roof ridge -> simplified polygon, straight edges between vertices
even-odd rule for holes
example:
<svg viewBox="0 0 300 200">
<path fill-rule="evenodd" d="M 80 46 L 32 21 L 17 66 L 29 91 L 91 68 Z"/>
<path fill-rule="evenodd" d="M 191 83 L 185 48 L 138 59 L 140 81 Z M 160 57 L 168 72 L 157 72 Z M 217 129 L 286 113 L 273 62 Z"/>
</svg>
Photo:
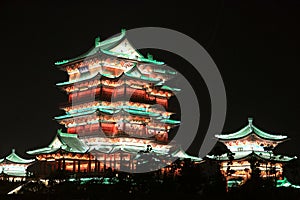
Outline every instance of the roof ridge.
<svg viewBox="0 0 300 200">
<path fill-rule="evenodd" d="M 7 160 L 11 162 L 18 163 L 29 163 L 34 161 L 34 159 L 26 159 L 21 157 L 17 154 L 15 153 L 15 149 L 12 149 L 11 153 L 10 154 L 3 158 L 1 162 L 5 160 Z"/>
<path fill-rule="evenodd" d="M 253 118 L 248 118 L 248 124 L 243 128 L 233 133 L 225 134 L 218 134 L 214 136 L 218 138 L 218 139 L 229 140 L 243 138 L 248 136 L 252 134 L 254 134 L 263 139 L 269 140 L 273 140 L 282 141 L 288 138 L 284 135 L 272 134 L 266 132 L 253 125 Z"/>
<path fill-rule="evenodd" d="M 126 29 L 121 29 L 121 34 L 117 36 L 108 38 L 102 41 L 101 43 L 99 35 L 96 39 L 95 37 L 95 47 L 99 47 L 115 42 L 122 39 L 124 36 L 125 38 L 126 33 Z"/>
</svg>

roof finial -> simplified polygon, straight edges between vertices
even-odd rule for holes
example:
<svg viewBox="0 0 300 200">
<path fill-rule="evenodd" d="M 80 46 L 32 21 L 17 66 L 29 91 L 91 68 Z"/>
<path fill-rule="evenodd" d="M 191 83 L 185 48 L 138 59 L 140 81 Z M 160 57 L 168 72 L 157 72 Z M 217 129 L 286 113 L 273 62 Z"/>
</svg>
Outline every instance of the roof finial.
<svg viewBox="0 0 300 200">
<path fill-rule="evenodd" d="M 249 125 L 252 125 L 253 119 L 252 117 L 248 117 L 248 121 Z"/>
<path fill-rule="evenodd" d="M 95 47 L 98 47 L 100 44 L 100 37 L 99 35 L 96 39 L 95 37 Z"/>
<path fill-rule="evenodd" d="M 121 33 L 124 34 L 126 33 L 126 29 L 122 28 L 124 29 L 121 29 Z"/>
<path fill-rule="evenodd" d="M 15 153 L 15 149 L 13 147 L 12 152 L 13 153 Z"/>
<path fill-rule="evenodd" d="M 147 55 L 147 57 L 149 60 L 153 60 L 153 54 L 152 56 L 149 52 Z"/>
</svg>

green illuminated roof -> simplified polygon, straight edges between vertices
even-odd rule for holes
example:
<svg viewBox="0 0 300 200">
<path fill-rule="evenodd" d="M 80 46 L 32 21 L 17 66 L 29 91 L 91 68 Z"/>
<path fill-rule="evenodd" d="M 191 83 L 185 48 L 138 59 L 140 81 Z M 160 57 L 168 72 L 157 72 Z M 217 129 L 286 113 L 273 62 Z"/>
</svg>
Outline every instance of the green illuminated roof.
<svg viewBox="0 0 300 200">
<path fill-rule="evenodd" d="M 137 154 L 141 151 L 145 150 L 145 145 L 140 146 L 136 145 L 131 145 L 113 144 L 107 144 L 109 145 L 104 145 L 93 147 L 93 149 L 89 152 L 98 152 L 105 153 L 110 154 L 108 153 L 123 152 L 128 153 Z M 158 154 L 164 154 L 169 153 L 163 150 L 153 149 L 152 151 Z"/>
<path fill-rule="evenodd" d="M 0 160 L 0 163 L 7 161 L 14 163 L 22 164 L 26 164 L 31 163 L 35 161 L 35 159 L 24 159 L 22 158 L 16 154 L 14 149 L 13 148 L 11 154 Z"/>
<path fill-rule="evenodd" d="M 91 150 L 88 152 L 98 152 L 105 153 L 110 154 L 108 153 L 123 152 L 135 154 L 138 154 L 146 148 L 145 146 L 129 145 L 122 145 L 110 144 L 108 145 L 103 145 L 95 147 Z M 191 159 L 192 161 L 199 162 L 204 161 L 201 158 L 188 155 L 185 151 L 181 148 L 176 149 L 174 152 L 170 153 L 168 150 L 164 149 L 157 149 L 153 148 L 151 152 L 155 153 L 155 155 L 161 155 L 170 156 L 175 158 L 184 159 Z"/>
<path fill-rule="evenodd" d="M 55 85 L 59 86 L 63 86 L 70 85 L 76 83 L 78 84 L 79 83 L 87 81 L 97 79 L 101 79 L 99 78 L 104 77 L 112 79 L 119 78 L 128 77 L 141 80 L 146 81 L 157 83 L 157 82 L 162 81 L 160 79 L 148 77 L 142 74 L 138 68 L 139 67 L 134 66 L 132 69 L 124 73 L 122 73 L 118 76 L 114 76 L 110 74 L 106 74 L 98 72 L 97 74 L 92 76 L 88 76 L 83 79 L 73 81 L 69 81 L 61 83 L 58 83 Z M 167 86 L 166 85 L 166 89 L 170 89 L 168 90 L 174 89 Z"/>
<path fill-rule="evenodd" d="M 13 177 L 25 177 L 26 175 L 26 170 L 25 172 L 23 171 L 9 171 L 5 170 L 7 171 L 2 171 L 2 173 L 8 176 Z"/>
<path fill-rule="evenodd" d="M 143 111 L 138 110 L 126 109 L 122 109 L 125 111 L 129 113 L 129 114 L 140 115 L 148 116 L 153 117 L 157 117 L 161 115 L 158 113 Z"/>
<path fill-rule="evenodd" d="M 164 119 L 160 121 L 167 124 L 174 124 L 172 125 L 176 124 L 180 124 L 180 121 L 176 120 L 168 119 Z"/>
<path fill-rule="evenodd" d="M 91 111 L 87 111 L 73 114 L 69 114 L 60 116 L 54 117 L 54 119 L 59 120 L 65 119 L 68 118 L 77 117 L 81 116 L 88 115 L 92 114 L 96 112 L 96 110 L 89 110 Z"/>
<path fill-rule="evenodd" d="M 128 109 L 124 108 L 118 109 L 107 109 L 99 107 L 96 109 L 87 111 L 73 114 L 69 114 L 61 116 L 55 117 L 56 120 L 61 120 L 63 119 L 76 117 L 88 115 L 98 112 L 111 115 L 113 114 L 117 114 L 121 112 L 124 112 L 135 115 L 140 115 L 152 117 L 157 117 L 161 115 L 159 113 L 143 111 L 139 110 Z M 179 121 L 171 120 L 170 120 L 165 123 L 180 123 Z"/>
<path fill-rule="evenodd" d="M 182 90 L 178 88 L 173 88 L 166 85 L 164 85 L 160 88 L 164 90 L 169 90 L 175 92 L 173 91 L 177 92 Z"/>
<path fill-rule="evenodd" d="M 243 138 L 248 136 L 249 135 L 254 134 L 263 139 L 269 140 L 280 141 L 287 139 L 287 136 L 275 134 L 270 134 L 263 131 L 252 124 L 253 120 L 254 119 L 250 118 L 248 120 L 248 125 L 240 130 L 234 133 L 229 134 L 215 135 L 219 140 L 234 140 Z"/>
<path fill-rule="evenodd" d="M 159 65 L 161 65 L 165 63 L 161 61 L 157 61 L 155 60 L 142 57 L 137 59 L 140 61 L 156 64 Z"/>
<path fill-rule="evenodd" d="M 280 155 L 276 155 L 271 152 L 263 151 L 242 151 L 240 152 L 235 152 L 232 154 L 233 158 L 233 160 L 246 160 L 252 157 L 255 157 L 264 160 L 279 162 L 288 162 L 292 160 L 298 158 L 296 157 L 291 157 Z M 228 161 L 230 160 L 227 153 L 226 153 L 219 156 L 217 155 L 208 155 L 206 156 L 207 158 L 219 161 Z"/>
<path fill-rule="evenodd" d="M 276 183 L 276 187 L 287 187 L 296 188 L 300 189 L 300 185 L 295 185 L 289 182 L 285 176 L 284 179 L 280 180 L 277 180 Z"/>
<path fill-rule="evenodd" d="M 107 39 L 103 41 L 100 41 L 100 37 L 95 38 L 95 47 L 88 51 L 88 52 L 81 55 L 75 58 L 56 62 L 55 65 L 60 66 L 78 60 L 83 59 L 87 57 L 92 56 L 99 52 L 102 53 L 109 55 L 123 58 L 127 59 L 131 59 L 143 62 L 152 63 L 157 65 L 161 65 L 165 63 L 154 60 L 150 55 L 148 58 L 143 57 L 136 49 L 135 50 L 129 42 L 126 37 L 126 33 L 125 29 L 122 29 L 120 34 L 114 37 Z M 127 45 L 131 47 L 134 49 L 134 55 L 135 53 L 136 57 L 132 57 L 132 55 L 116 51 L 113 51 L 114 48 L 119 45 L 125 41 L 129 44 Z"/>
<path fill-rule="evenodd" d="M 42 148 L 41 148 L 33 150 L 27 151 L 26 153 L 31 155 L 35 155 L 44 154 L 53 153 L 59 150 L 61 148 L 46 147 Z"/>
<path fill-rule="evenodd" d="M 172 153 L 172 156 L 180 159 L 191 159 L 192 161 L 199 162 L 203 161 L 203 159 L 201 159 L 201 158 L 188 155 L 182 148 L 178 148 L 177 150 Z"/>
<path fill-rule="evenodd" d="M 88 151 L 89 147 L 82 142 L 78 137 L 77 134 L 74 134 L 64 133 L 60 130 L 58 130 L 57 134 L 53 140 L 48 147 L 46 147 L 30 151 L 27 151 L 28 154 L 36 155 L 40 154 L 44 154 L 51 153 L 55 152 L 59 150 L 62 150 L 73 153 L 85 153 Z"/>
<path fill-rule="evenodd" d="M 60 65 L 65 64 L 69 62 L 69 60 L 61 60 L 63 61 L 59 61 L 55 62 L 55 65 Z"/>
<path fill-rule="evenodd" d="M 116 43 L 119 43 L 123 38 L 124 40 L 124 38 L 126 34 L 126 30 L 124 29 L 122 29 L 121 32 L 121 34 L 117 36 L 113 37 L 103 41 L 100 41 L 100 39 L 98 36 L 97 40 L 98 38 L 98 43 L 95 44 L 95 47 L 101 47 L 102 49 L 106 49 L 111 48 L 111 47 L 116 45 Z"/>
<path fill-rule="evenodd" d="M 161 81 L 161 79 L 148 77 L 142 74 L 142 73 L 136 65 L 135 67 L 134 67 L 128 71 L 124 73 L 126 76 L 139 79 L 153 82 L 157 82 Z"/>
<path fill-rule="evenodd" d="M 118 52 L 118 53 L 102 49 L 101 48 L 101 52 L 102 52 L 109 55 L 120 57 L 124 58 L 131 59 L 131 55 L 127 54 L 121 53 Z M 161 61 L 157 61 L 152 59 L 146 58 L 142 56 L 139 57 L 137 57 L 136 60 L 139 61 L 143 62 L 152 63 L 158 65 L 162 65 L 165 63 Z"/>
</svg>

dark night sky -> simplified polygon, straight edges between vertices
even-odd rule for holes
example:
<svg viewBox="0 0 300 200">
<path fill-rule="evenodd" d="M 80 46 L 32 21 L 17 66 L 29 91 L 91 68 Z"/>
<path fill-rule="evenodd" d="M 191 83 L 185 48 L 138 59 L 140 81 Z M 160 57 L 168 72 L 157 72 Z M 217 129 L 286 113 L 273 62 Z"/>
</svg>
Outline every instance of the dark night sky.
<svg viewBox="0 0 300 200">
<path fill-rule="evenodd" d="M 300 134 L 299 122 L 300 109 L 298 68 L 300 67 L 299 55 L 300 51 L 300 30 L 299 26 L 300 12 L 300 3 L 296 1 L 247 1 L 242 3 L 238 1 L 210 1 L 197 5 L 190 2 L 162 1 L 132 1 L 128 4 L 120 0 L 115 1 L 92 3 L 68 3 L 54 2 L 43 4 L 36 4 L 29 1 L 0 1 L 0 13 L 1 77 L 2 92 L 1 99 L 1 126 L 0 155 L 4 156 L 14 147 L 22 156 L 26 150 L 47 145 L 51 140 L 60 126 L 52 118 L 62 113 L 57 106 L 67 100 L 65 94 L 56 88 L 54 84 L 67 80 L 67 74 L 56 69 L 53 65 L 55 61 L 71 58 L 84 53 L 94 45 L 94 38 L 99 35 L 104 39 L 119 32 L 121 28 L 129 29 L 138 27 L 149 26 L 165 27 L 177 30 L 197 40 L 209 53 L 219 68 L 225 84 L 228 103 L 227 119 L 224 128 L 224 132 L 236 131 L 247 123 L 247 117 L 252 116 L 256 125 L 266 131 L 284 133 L 293 139 L 281 145 L 278 151 L 293 155 L 300 155 Z M 204 132 L 210 112 L 207 105 L 207 95 L 200 76 L 193 73 L 193 69 L 182 67 L 186 62 L 168 53 L 148 50 L 153 54 L 155 59 L 162 60 L 182 73 L 189 79 L 201 98 L 200 103 L 204 118 L 198 135 Z M 201 143 L 198 139 L 192 147 L 192 151 L 198 148 Z"/>
</svg>

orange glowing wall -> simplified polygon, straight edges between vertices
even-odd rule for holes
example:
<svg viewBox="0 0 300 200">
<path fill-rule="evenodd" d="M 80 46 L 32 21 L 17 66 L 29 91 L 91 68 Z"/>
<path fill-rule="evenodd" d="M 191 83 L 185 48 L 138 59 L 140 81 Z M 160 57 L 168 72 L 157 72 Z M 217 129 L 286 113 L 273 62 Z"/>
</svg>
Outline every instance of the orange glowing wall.
<svg viewBox="0 0 300 200">
<path fill-rule="evenodd" d="M 156 103 L 161 105 L 165 107 L 166 109 L 168 106 L 168 100 L 166 99 L 156 97 Z"/>
</svg>

